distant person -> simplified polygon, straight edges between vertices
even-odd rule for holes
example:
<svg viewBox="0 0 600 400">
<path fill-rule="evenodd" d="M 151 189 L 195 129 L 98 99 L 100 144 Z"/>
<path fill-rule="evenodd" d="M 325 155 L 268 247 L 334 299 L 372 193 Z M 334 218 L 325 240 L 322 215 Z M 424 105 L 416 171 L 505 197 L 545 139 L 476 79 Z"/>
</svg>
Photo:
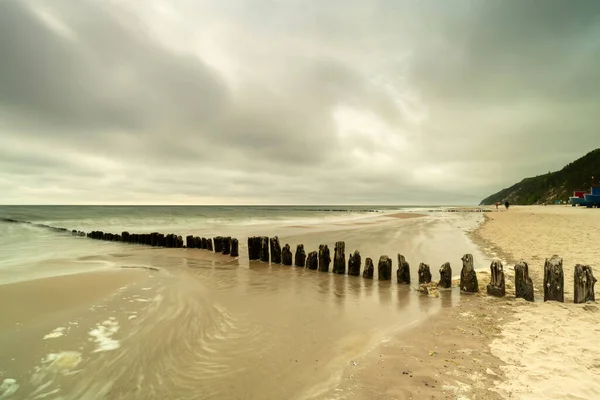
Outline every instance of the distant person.
<svg viewBox="0 0 600 400">
<path fill-rule="evenodd" d="M 509 209 L 510 203 L 507 201 L 506 200 L 504 204 L 507 210 Z"/>
<path fill-rule="evenodd" d="M 499 206 L 499 202 L 496 202 L 495 204 L 496 208 L 497 210 Z"/>
</svg>

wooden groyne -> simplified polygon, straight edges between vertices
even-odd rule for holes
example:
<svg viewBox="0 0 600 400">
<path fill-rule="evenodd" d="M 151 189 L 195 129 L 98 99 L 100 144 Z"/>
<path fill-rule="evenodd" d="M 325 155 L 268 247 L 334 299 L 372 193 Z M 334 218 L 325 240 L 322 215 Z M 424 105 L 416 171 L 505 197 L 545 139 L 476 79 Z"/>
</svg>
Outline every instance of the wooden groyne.
<svg viewBox="0 0 600 400">
<path fill-rule="evenodd" d="M 303 243 L 297 245 L 295 255 L 287 242 L 282 249 L 278 237 L 256 236 L 247 238 L 249 261 L 259 261 L 275 265 L 293 266 L 328 273 L 331 262 L 333 261 L 332 273 L 360 277 L 361 273 L 361 256 L 358 250 L 350 253 L 346 269 L 345 241 L 335 242 L 333 260 L 327 244 L 320 244 L 318 251 L 310 251 L 307 256 Z M 85 237 L 96 240 L 142 245 L 154 247 L 199 249 L 239 258 L 239 243 L 237 238 L 218 236 L 211 238 L 189 235 L 184 239 L 179 235 L 173 233 L 165 234 L 157 232 L 137 234 L 125 231 L 118 234 L 99 231 L 86 232 L 7 218 L 0 218 L 0 222 L 29 225 L 79 237 Z M 564 302 L 564 282 L 563 259 L 556 254 L 545 260 L 544 271 L 544 301 Z M 430 295 L 441 289 L 448 289 L 452 287 L 452 269 L 450 263 L 446 262 L 439 268 L 440 282 L 433 283 L 430 266 L 420 262 L 418 270 L 419 290 Z M 590 266 L 578 264 L 574 268 L 574 303 L 582 303 L 595 301 L 594 285 L 597 281 Z M 529 275 L 527 262 L 521 261 L 515 265 L 515 297 L 534 302 L 533 282 Z M 472 254 L 466 254 L 461 258 L 462 264 L 459 287 L 462 293 L 476 293 L 480 290 Z M 503 298 L 506 294 L 504 268 L 500 260 L 493 260 L 490 266 L 490 281 L 486 288 L 487 295 Z M 402 254 L 397 254 L 398 263 L 396 272 L 397 284 L 411 285 L 410 265 Z M 392 280 L 393 260 L 385 254 L 378 259 L 378 280 Z M 362 275 L 364 279 L 374 279 L 374 266 L 371 258 L 366 258 Z"/>
</svg>

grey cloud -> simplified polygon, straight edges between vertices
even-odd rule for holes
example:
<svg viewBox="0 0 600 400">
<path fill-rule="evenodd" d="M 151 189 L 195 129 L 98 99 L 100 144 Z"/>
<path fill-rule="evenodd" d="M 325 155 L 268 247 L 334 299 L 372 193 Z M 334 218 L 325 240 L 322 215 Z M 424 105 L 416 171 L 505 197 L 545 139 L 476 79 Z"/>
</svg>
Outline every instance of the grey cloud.
<svg viewBox="0 0 600 400">
<path fill-rule="evenodd" d="M 244 4 L 234 1 L 132 3 L 81 1 L 0 1 L 0 137 L 4 139 L 0 155 L 0 181 L 8 202 L 33 201 L 46 190 L 50 202 L 170 202 L 183 198 L 193 201 L 300 203 L 391 203 L 474 202 L 500 187 L 533 173 L 559 168 L 598 144 L 594 114 L 598 107 L 600 36 L 598 2 L 508 1 L 485 4 L 474 1 L 444 2 L 381 1 L 277 2 L 258 0 Z M 334 114 L 341 106 L 367 117 L 366 125 L 351 120 L 347 132 L 340 132 Z M 154 4 L 161 4 L 164 10 L 155 12 Z"/>
</svg>

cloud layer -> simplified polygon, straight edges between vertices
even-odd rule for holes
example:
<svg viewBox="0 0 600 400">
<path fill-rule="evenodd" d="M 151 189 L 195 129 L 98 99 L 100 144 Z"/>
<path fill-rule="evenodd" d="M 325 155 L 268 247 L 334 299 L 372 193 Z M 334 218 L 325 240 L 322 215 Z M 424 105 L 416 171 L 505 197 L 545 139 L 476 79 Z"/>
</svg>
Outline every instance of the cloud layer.
<svg viewBox="0 0 600 400">
<path fill-rule="evenodd" d="M 600 108 L 600 7 L 598 1 L 507 1 L 485 4 L 475 1 L 441 2 L 332 0 L 327 2 L 254 0 L 243 4 L 235 0 L 122 2 L 18 1 L 0 1 L 0 191 L 3 203 L 284 204 L 407 204 L 472 203 L 523 177 L 554 170 L 598 146 L 597 112 Z"/>
</svg>

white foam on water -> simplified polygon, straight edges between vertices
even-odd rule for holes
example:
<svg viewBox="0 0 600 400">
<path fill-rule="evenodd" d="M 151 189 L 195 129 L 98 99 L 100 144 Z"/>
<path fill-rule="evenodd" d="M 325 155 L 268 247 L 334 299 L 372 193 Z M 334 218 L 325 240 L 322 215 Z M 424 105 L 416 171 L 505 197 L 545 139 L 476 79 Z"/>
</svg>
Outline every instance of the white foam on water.
<svg viewBox="0 0 600 400">
<path fill-rule="evenodd" d="M 131 320 L 137 318 L 137 315 L 130 315 L 128 318 L 128 320 Z"/>
<path fill-rule="evenodd" d="M 15 379 L 9 378 L 3 380 L 2 384 L 0 386 L 0 399 L 3 399 L 8 398 L 14 394 L 19 388 L 20 386 Z"/>
<path fill-rule="evenodd" d="M 45 393 L 42 393 L 34 397 L 34 399 L 40 399 L 45 398 L 49 396 L 51 396 L 61 391 L 59 390 L 61 389 L 57 388 L 55 389 Z"/>
<path fill-rule="evenodd" d="M 65 334 L 66 328 L 64 327 L 57 327 L 51 332 L 43 337 L 44 340 L 49 339 L 57 338 L 62 336 Z"/>
<path fill-rule="evenodd" d="M 118 322 L 115 317 L 110 317 L 110 318 L 97 325 L 88 334 L 96 344 L 96 348 L 93 352 L 111 351 L 120 348 L 120 342 L 112 337 L 120 330 Z"/>
<path fill-rule="evenodd" d="M 148 302 L 151 300 L 144 298 L 135 298 L 134 300 L 138 302 Z"/>
<path fill-rule="evenodd" d="M 146 291 L 148 290 L 150 290 L 153 288 L 151 287 L 145 287 L 143 288 L 140 289 Z"/>
</svg>

